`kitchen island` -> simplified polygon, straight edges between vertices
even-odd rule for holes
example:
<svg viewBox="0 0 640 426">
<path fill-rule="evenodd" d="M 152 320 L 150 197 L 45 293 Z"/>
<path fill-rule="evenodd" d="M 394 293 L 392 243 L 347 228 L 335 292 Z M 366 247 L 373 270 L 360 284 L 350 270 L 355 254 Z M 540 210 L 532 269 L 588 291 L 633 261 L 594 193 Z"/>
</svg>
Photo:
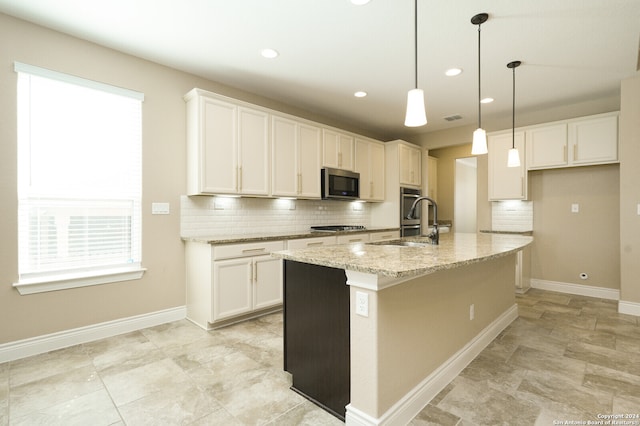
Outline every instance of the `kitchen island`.
<svg viewBox="0 0 640 426">
<path fill-rule="evenodd" d="M 496 234 L 454 234 L 441 235 L 440 245 L 405 246 L 400 244 L 425 242 L 420 237 L 408 238 L 396 242 L 347 244 L 278 252 L 271 255 L 285 259 L 285 369 L 293 375 L 292 388 L 352 425 L 406 424 L 490 342 L 517 317 L 514 290 L 516 253 L 532 242 L 532 237 Z"/>
</svg>

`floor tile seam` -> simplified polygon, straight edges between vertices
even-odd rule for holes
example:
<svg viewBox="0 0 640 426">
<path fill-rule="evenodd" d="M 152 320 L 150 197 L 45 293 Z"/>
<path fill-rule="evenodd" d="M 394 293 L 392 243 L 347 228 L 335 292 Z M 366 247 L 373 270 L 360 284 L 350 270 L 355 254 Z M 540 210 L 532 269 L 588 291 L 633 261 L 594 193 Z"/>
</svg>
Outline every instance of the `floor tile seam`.
<svg viewBox="0 0 640 426">
<path fill-rule="evenodd" d="M 122 424 L 126 426 L 127 424 L 118 406 L 115 401 L 111 391 L 109 389 L 103 379 L 101 372 L 96 369 L 96 373 L 101 383 L 104 390 L 107 394 L 113 406 L 117 412 L 119 417 Z"/>
<path fill-rule="evenodd" d="M 297 408 L 300 407 L 305 404 L 306 400 L 304 400 L 299 403 L 288 409 L 271 419 L 265 424 L 268 425 L 278 425 L 277 420 L 286 415 Z"/>
</svg>

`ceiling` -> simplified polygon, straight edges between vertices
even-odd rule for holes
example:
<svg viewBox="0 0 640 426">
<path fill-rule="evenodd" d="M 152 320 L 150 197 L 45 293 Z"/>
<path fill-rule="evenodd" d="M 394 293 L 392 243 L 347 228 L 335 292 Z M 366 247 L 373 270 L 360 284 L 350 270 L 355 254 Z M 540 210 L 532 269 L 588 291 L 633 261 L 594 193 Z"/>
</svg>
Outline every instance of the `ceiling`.
<svg viewBox="0 0 640 426">
<path fill-rule="evenodd" d="M 418 86 L 425 91 L 428 125 L 414 129 L 403 126 L 407 91 L 414 86 L 414 2 L 410 0 L 376 0 L 359 7 L 345 0 L 0 0 L 0 11 L 78 37 L 284 103 L 394 139 L 478 122 L 477 27 L 469 22 L 472 16 L 485 11 L 490 19 L 482 25 L 482 95 L 496 100 L 482 107 L 484 128 L 492 121 L 512 116 L 512 72 L 505 65 L 515 59 L 523 62 L 516 72 L 517 111 L 541 110 L 603 97 L 619 96 L 620 80 L 637 72 L 640 35 L 640 0 L 455 0 L 418 0 Z M 265 59 L 259 54 L 262 48 L 274 48 L 281 54 L 276 59 Z M 452 67 L 463 68 L 462 75 L 447 78 L 443 72 Z M 367 91 L 368 97 L 354 98 L 355 91 Z M 458 114 L 463 118 L 449 122 L 443 118 Z"/>
</svg>

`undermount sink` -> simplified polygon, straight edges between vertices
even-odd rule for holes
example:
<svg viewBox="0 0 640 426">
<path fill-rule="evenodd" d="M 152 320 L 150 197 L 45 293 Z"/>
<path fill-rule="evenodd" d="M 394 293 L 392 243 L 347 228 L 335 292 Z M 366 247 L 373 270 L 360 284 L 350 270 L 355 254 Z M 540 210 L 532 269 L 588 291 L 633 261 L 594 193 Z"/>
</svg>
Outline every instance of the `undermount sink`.
<svg viewBox="0 0 640 426">
<path fill-rule="evenodd" d="M 433 245 L 431 243 L 427 242 L 408 241 L 404 240 L 391 240 L 389 241 L 385 241 L 370 243 L 368 244 L 377 245 L 397 246 L 406 247 L 421 247 Z"/>
</svg>

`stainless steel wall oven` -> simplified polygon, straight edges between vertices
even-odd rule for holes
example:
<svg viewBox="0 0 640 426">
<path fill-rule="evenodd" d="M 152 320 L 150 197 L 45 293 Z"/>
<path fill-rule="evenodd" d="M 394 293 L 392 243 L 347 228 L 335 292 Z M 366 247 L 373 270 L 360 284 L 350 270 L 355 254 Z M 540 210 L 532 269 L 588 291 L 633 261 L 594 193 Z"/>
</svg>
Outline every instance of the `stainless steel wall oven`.
<svg viewBox="0 0 640 426">
<path fill-rule="evenodd" d="M 401 187 L 400 190 L 400 213 L 401 235 L 402 237 L 409 236 L 417 236 L 421 234 L 421 208 L 417 208 L 412 219 L 407 219 L 407 216 L 415 200 L 422 195 L 420 189 Z"/>
</svg>

